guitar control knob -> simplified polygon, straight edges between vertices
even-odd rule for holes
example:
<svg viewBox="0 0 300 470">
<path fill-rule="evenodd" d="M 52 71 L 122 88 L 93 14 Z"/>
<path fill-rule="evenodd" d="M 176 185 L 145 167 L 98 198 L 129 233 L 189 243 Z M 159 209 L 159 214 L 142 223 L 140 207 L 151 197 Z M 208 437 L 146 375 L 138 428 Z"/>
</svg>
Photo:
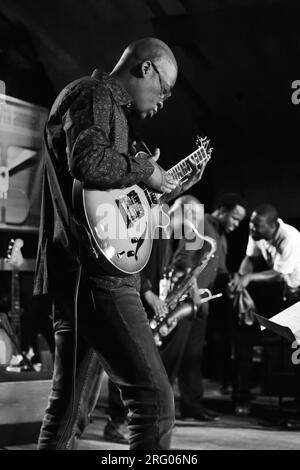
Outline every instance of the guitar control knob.
<svg viewBox="0 0 300 470">
<path fill-rule="evenodd" d="M 135 251 L 131 250 L 127 252 L 127 256 L 130 257 L 135 256 Z"/>
<path fill-rule="evenodd" d="M 117 252 L 117 256 L 119 259 L 123 257 L 125 253 L 125 251 L 123 251 L 118 253 Z"/>
<path fill-rule="evenodd" d="M 157 323 L 155 319 L 152 319 L 150 323 L 150 327 L 151 329 L 155 329 L 157 327 Z"/>
<path fill-rule="evenodd" d="M 134 243 L 138 243 L 139 239 L 136 237 L 134 237 L 131 239 L 131 243 L 136 244 Z"/>
</svg>

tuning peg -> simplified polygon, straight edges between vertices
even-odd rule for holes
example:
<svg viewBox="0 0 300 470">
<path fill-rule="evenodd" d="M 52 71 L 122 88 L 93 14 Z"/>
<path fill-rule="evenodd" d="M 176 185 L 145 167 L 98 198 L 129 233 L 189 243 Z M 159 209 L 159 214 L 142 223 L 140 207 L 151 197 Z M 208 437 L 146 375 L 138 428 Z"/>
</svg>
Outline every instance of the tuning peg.
<svg viewBox="0 0 300 470">
<path fill-rule="evenodd" d="M 210 147 L 210 140 L 207 136 L 203 137 L 202 137 L 198 135 L 196 138 L 196 145 L 200 148 L 202 147 L 206 154 L 206 156 L 210 158 L 212 153 L 213 149 L 214 148 Z"/>
</svg>

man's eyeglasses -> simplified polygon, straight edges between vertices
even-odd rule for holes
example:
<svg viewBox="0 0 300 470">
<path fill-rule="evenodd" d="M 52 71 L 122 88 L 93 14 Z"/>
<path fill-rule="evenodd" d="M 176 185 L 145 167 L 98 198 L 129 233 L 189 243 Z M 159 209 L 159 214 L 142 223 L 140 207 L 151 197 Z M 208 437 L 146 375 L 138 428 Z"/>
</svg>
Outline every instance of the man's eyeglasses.
<svg viewBox="0 0 300 470">
<path fill-rule="evenodd" d="M 171 95 L 171 90 L 169 86 L 163 84 L 161 78 L 160 72 L 159 71 L 153 62 L 151 61 L 153 68 L 156 72 L 158 74 L 160 85 L 161 91 L 160 93 L 160 97 L 164 100 L 168 99 Z"/>
</svg>

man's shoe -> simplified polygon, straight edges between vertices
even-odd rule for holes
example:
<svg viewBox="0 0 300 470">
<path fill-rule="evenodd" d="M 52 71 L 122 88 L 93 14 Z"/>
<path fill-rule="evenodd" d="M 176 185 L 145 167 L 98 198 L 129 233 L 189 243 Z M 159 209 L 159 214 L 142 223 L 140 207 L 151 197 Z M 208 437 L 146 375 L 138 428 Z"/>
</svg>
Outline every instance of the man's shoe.
<svg viewBox="0 0 300 470">
<path fill-rule="evenodd" d="M 238 403 L 235 405 L 235 409 L 234 411 L 236 416 L 241 417 L 247 417 L 251 415 L 251 407 L 250 403 L 246 402 L 244 403 Z"/>
<path fill-rule="evenodd" d="M 220 416 L 213 412 L 205 409 L 200 414 L 199 412 L 192 415 L 182 415 L 182 419 L 184 420 L 191 421 L 195 421 L 214 422 L 220 420 Z"/>
<path fill-rule="evenodd" d="M 120 423 L 109 419 L 106 424 L 104 428 L 103 435 L 104 439 L 108 441 L 124 444 L 129 444 L 129 432 L 127 422 Z"/>
</svg>

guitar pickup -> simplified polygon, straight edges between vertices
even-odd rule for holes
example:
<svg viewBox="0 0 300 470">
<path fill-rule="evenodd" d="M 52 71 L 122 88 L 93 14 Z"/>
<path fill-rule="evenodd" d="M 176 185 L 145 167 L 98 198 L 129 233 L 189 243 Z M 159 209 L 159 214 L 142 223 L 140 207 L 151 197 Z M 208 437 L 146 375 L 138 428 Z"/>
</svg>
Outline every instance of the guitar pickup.
<svg viewBox="0 0 300 470">
<path fill-rule="evenodd" d="M 128 228 L 132 227 L 135 222 L 139 219 L 144 216 L 144 209 L 138 194 L 133 190 L 123 197 L 115 201 L 119 209 L 125 223 Z"/>
</svg>

